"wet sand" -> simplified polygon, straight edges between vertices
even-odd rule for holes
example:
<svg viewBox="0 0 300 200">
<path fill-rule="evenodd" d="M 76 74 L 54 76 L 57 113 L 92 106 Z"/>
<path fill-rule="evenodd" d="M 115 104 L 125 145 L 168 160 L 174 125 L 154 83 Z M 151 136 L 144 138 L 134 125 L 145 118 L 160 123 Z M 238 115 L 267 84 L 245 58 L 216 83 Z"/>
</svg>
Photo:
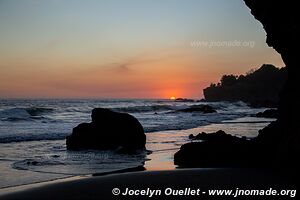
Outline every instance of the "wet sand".
<svg viewBox="0 0 300 200">
<path fill-rule="evenodd" d="M 149 199 L 149 190 L 161 190 L 162 194 L 154 196 L 163 199 L 169 198 L 172 199 L 180 197 L 185 198 L 212 199 L 216 199 L 216 196 L 213 197 L 208 195 L 208 189 L 231 189 L 235 190 L 236 188 L 245 189 L 296 189 L 299 184 L 294 170 L 290 169 L 281 170 L 261 169 L 193 169 L 181 169 L 165 171 L 153 171 L 131 172 L 125 173 L 91 177 L 73 180 L 69 180 L 46 184 L 39 186 L 34 186 L 18 191 L 14 191 L 0 196 L 0 199 L 6 200 L 11 199 L 17 200 L 18 199 L 88 199 L 127 199 L 134 196 L 137 199 Z M 177 196 L 164 194 L 165 188 L 172 188 L 168 190 L 185 190 L 186 194 Z M 145 190 L 145 195 L 132 196 L 121 195 L 128 190 Z M 188 188 L 188 191 L 201 189 L 200 195 L 188 195 L 186 188 Z M 117 195 L 112 194 L 113 188 L 118 188 L 121 194 Z M 227 199 L 224 196 L 220 199 Z M 233 197 L 231 195 L 229 199 Z M 201 192 L 206 192 L 205 194 Z"/>
</svg>

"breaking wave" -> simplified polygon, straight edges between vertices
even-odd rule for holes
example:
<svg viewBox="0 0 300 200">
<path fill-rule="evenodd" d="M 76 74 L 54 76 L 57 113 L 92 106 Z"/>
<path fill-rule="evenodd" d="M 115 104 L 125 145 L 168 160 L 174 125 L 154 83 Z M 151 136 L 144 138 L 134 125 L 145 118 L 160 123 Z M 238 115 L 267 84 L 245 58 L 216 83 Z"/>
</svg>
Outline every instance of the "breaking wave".
<svg viewBox="0 0 300 200">
<path fill-rule="evenodd" d="M 35 107 L 31 107 L 27 108 L 11 108 L 0 111 L 0 119 L 3 121 L 20 121 L 27 120 L 42 119 L 44 115 L 50 112 L 54 111 L 55 110 L 51 108 Z"/>
</svg>

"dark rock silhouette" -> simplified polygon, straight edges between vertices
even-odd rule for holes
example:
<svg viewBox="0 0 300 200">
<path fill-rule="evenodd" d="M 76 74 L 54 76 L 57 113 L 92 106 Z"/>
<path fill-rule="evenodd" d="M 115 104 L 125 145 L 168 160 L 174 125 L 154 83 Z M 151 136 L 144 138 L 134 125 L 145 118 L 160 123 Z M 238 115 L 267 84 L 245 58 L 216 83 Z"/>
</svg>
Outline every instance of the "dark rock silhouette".
<svg viewBox="0 0 300 200">
<path fill-rule="evenodd" d="M 277 109 L 270 109 L 266 110 L 264 112 L 260 112 L 256 114 L 256 117 L 269 118 L 278 118 L 279 113 Z"/>
<path fill-rule="evenodd" d="M 174 164 L 183 167 L 234 167 L 251 166 L 255 166 L 256 162 L 258 162 L 254 160 L 259 158 L 255 154 L 258 150 L 257 148 L 254 153 L 252 148 L 253 142 L 245 138 L 241 138 L 230 135 L 221 130 L 214 133 L 201 133 L 196 136 L 188 136 L 193 140 L 204 140 L 204 142 L 193 142 L 182 145 L 179 151 L 175 153 L 174 158 Z M 236 150 L 240 150 L 237 152 Z"/>
<path fill-rule="evenodd" d="M 259 69 L 245 75 L 236 76 L 234 75 L 224 75 L 221 79 L 220 83 L 216 84 L 211 84 L 211 86 L 204 89 L 203 91 L 206 101 L 243 101 L 248 103 L 256 107 L 264 106 L 265 107 L 277 107 L 279 102 L 279 95 L 282 90 L 287 78 L 287 72 L 286 68 L 279 69 L 272 65 L 264 64 Z"/>
<path fill-rule="evenodd" d="M 216 140 L 184 144 L 179 151 L 175 155 L 174 161 L 176 165 L 189 167 L 192 166 L 218 167 L 227 166 L 239 167 L 260 166 L 283 167 L 298 167 L 300 155 L 300 128 L 297 117 L 300 112 L 300 108 L 297 103 L 300 90 L 295 87 L 298 85 L 297 80 L 298 73 L 297 66 L 299 62 L 298 53 L 300 29 L 299 24 L 299 15 L 297 1 L 248 0 L 244 0 L 254 17 L 261 22 L 267 34 L 267 44 L 281 54 L 283 60 L 285 64 L 288 75 L 287 81 L 280 95 L 278 110 L 278 119 L 263 129 L 259 131 L 259 135 L 255 139 L 240 141 L 234 140 L 224 141 Z M 232 76 L 229 82 L 232 85 Z"/>
<path fill-rule="evenodd" d="M 240 140 L 240 138 L 235 136 L 229 135 L 231 134 L 226 134 L 224 131 L 220 130 L 219 131 L 212 133 L 207 133 L 203 132 L 198 134 L 199 135 L 194 136 L 192 133 L 189 137 L 189 139 L 196 140 L 221 140 L 219 141 L 233 140 L 235 139 Z"/>
<path fill-rule="evenodd" d="M 175 153 L 174 158 L 174 164 L 183 167 L 239 167 L 247 165 L 248 166 L 253 165 L 253 159 L 249 159 L 253 157 L 253 153 L 249 149 L 248 147 L 251 146 L 251 142 L 245 138 L 241 138 L 227 134 L 224 131 L 220 130 L 214 133 L 208 133 L 202 132 L 195 136 L 190 134 L 189 138 L 193 140 L 201 140 L 204 142 L 193 142 L 182 145 L 179 151 Z M 235 152 L 238 148 L 239 152 Z"/>
<path fill-rule="evenodd" d="M 91 149 L 108 150 L 118 150 L 121 152 L 133 152 L 136 150 L 145 148 L 146 138 L 144 131 L 142 126 L 137 119 L 130 115 L 126 113 L 120 113 L 112 111 L 108 109 L 100 108 L 96 108 L 92 110 L 92 123 L 83 123 L 74 128 L 72 134 L 66 138 L 67 149 L 70 150 Z"/>
<path fill-rule="evenodd" d="M 298 85 L 297 81 L 299 60 L 298 51 L 300 30 L 299 23 L 299 15 L 297 2 L 293 1 L 275 1 L 267 0 L 263 1 L 255 0 L 245 0 L 246 5 L 251 9 L 251 12 L 257 20 L 261 22 L 267 34 L 267 44 L 275 49 L 281 56 L 286 66 L 288 74 L 288 80 L 280 96 L 280 100 L 278 109 L 279 113 L 277 121 L 273 122 L 268 126 L 259 132 L 259 136 L 255 139 L 258 143 L 263 144 L 269 149 L 273 150 L 273 154 L 276 159 L 272 160 L 273 165 L 289 165 L 294 166 L 299 165 L 300 145 L 300 135 L 299 118 L 294 116 L 298 116 L 300 109 L 297 103 L 300 90 L 295 87 Z"/>
<path fill-rule="evenodd" d="M 195 112 L 210 113 L 215 113 L 216 111 L 212 106 L 206 105 L 195 105 L 191 106 L 188 108 L 180 109 L 176 111 L 178 112 Z"/>
<path fill-rule="evenodd" d="M 176 98 L 175 101 L 178 102 L 195 102 L 195 100 L 194 99 L 182 98 Z"/>
<path fill-rule="evenodd" d="M 196 102 L 208 102 L 203 98 L 199 100 L 196 100 Z"/>
</svg>

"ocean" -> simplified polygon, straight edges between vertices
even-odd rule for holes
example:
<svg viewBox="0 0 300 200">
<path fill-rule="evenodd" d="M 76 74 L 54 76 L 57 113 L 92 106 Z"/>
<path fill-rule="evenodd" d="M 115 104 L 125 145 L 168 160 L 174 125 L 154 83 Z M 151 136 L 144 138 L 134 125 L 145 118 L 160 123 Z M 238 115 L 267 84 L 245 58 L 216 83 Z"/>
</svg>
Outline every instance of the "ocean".
<svg viewBox="0 0 300 200">
<path fill-rule="evenodd" d="M 79 175 L 84 176 L 99 173 L 104 173 L 142 166 L 149 170 L 173 169 L 177 168 L 173 164 L 173 156 L 183 143 L 189 142 L 188 135 L 192 133 L 196 134 L 202 131 L 212 132 L 222 129 L 228 133 L 239 136 L 255 137 L 258 131 L 273 120 L 255 117 L 255 113 L 266 110 L 264 108 L 252 108 L 241 102 L 230 103 L 226 102 L 178 102 L 170 100 L 155 99 L 151 100 L 113 99 L 104 100 L 86 99 L 1 99 L 0 104 L 0 188 L 33 183 Z M 147 136 L 146 148 L 153 153 L 142 152 L 135 155 L 121 155 L 111 151 L 66 151 L 65 137 L 72 133 L 72 128 L 83 122 L 91 122 L 91 110 L 96 107 L 109 108 L 115 111 L 129 113 L 137 118 L 143 126 Z M 176 112 L 177 110 L 200 104 L 211 105 L 218 112 L 209 114 L 197 113 Z"/>
</svg>

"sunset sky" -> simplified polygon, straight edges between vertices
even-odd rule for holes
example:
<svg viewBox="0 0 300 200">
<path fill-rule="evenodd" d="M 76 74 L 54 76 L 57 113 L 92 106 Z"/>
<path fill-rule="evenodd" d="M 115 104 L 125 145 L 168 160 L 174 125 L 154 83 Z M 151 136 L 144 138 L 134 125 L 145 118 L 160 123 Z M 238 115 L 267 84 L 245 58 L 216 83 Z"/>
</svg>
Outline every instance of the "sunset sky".
<svg viewBox="0 0 300 200">
<path fill-rule="evenodd" d="M 254 19 L 249 10 L 241 0 L 101 0 L 0 0 L 0 98 L 102 98 L 168 98 L 172 96 L 194 98 L 202 98 L 202 89 L 212 82 L 217 82 L 223 74 L 237 74 L 244 73 L 265 63 L 270 63 L 280 67 L 284 66 L 279 55 L 265 44 L 265 33 L 260 23 Z M 241 41 L 245 46 L 225 46 L 226 42 Z M 190 45 L 194 41 L 198 41 L 202 44 L 197 47 Z M 215 42 L 213 46 L 204 45 L 211 42 Z M 250 40 L 254 46 L 247 46 Z"/>
</svg>

